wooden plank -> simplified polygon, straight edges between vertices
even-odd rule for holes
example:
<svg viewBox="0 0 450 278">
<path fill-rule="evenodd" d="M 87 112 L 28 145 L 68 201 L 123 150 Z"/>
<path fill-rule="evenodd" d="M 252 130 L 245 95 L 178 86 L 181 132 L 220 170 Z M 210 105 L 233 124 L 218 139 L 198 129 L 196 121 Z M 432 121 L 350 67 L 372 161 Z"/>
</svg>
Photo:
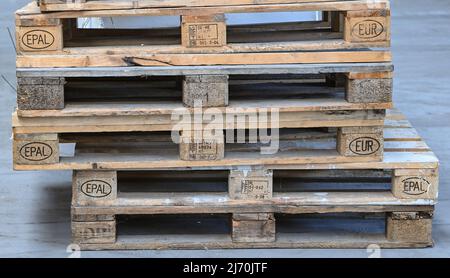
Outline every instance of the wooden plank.
<svg viewBox="0 0 450 278">
<path fill-rule="evenodd" d="M 16 12 L 16 15 L 23 19 L 35 18 L 40 19 L 62 18 L 85 17 L 97 17 L 132 16 L 173 15 L 205 15 L 217 13 L 236 13 L 269 12 L 292 11 L 357 11 L 370 9 L 379 10 L 389 9 L 390 6 L 389 1 L 385 0 L 375 1 L 377 2 L 363 0 L 355 1 L 339 1 L 341 0 L 323 2 L 309 1 L 297 3 L 299 2 L 284 4 L 259 4 L 239 5 L 205 6 L 203 1 L 202 6 L 192 7 L 179 7 L 181 6 L 159 8 L 155 7 L 138 9 L 129 9 L 103 10 L 58 12 L 46 13 L 42 13 L 37 5 L 34 1 Z"/>
<path fill-rule="evenodd" d="M 342 63 L 340 64 L 333 63 L 329 64 L 302 64 L 282 65 L 278 64 L 274 65 L 245 65 L 201 66 L 147 67 L 102 67 L 54 68 L 17 68 L 17 77 L 84 77 L 88 76 L 93 77 L 127 77 L 150 76 L 177 76 L 200 75 L 250 75 L 273 74 L 297 74 L 342 73 L 356 72 L 360 73 L 381 72 L 388 72 L 393 71 L 393 67 L 392 63 Z"/>
<path fill-rule="evenodd" d="M 266 249 L 270 248 L 291 249 L 357 249 L 365 249 L 372 244 L 376 244 L 381 248 L 387 249 L 410 248 L 425 248 L 433 246 L 433 242 L 419 243 L 412 243 L 393 241 L 388 240 L 382 235 L 362 236 L 358 234 L 340 235 L 333 233 L 327 233 L 318 235 L 301 233 L 297 234 L 288 233 L 286 234 L 277 234 L 277 241 L 273 243 L 232 243 L 229 235 L 217 235 L 209 236 L 202 234 L 198 235 L 160 236 L 141 236 L 137 237 L 127 236 L 119 236 L 117 242 L 112 244 L 80 244 L 82 250 L 90 251 L 101 250 L 159 250 L 163 249 L 186 250 L 203 250 L 207 247 L 209 250 L 222 249 L 244 249 L 253 248 Z"/>
<path fill-rule="evenodd" d="M 97 214 L 106 215 L 110 214 L 133 215 L 160 214 L 191 214 L 214 213 L 233 213 L 237 212 L 249 214 L 258 213 L 279 213 L 292 214 L 315 213 L 374 212 L 405 211 L 416 209 L 422 210 L 418 207 L 434 205 L 437 201 L 427 200 L 397 199 L 390 191 L 378 192 L 335 192 L 294 192 L 274 193 L 273 198 L 269 200 L 240 200 L 230 199 L 227 193 L 147 193 L 140 192 L 136 193 L 121 193 L 117 200 L 106 205 L 86 206 L 74 206 L 72 210 L 76 214 L 82 215 L 89 214 Z"/>
<path fill-rule="evenodd" d="M 328 51 L 328 52 L 278 53 L 234 53 L 230 54 L 226 53 L 218 54 L 147 54 L 131 56 L 129 54 L 115 55 L 50 55 L 36 55 L 18 56 L 16 64 L 17 68 L 62 67 L 100 67 L 133 66 L 191 66 L 214 65 L 259 65 L 282 64 L 346 63 L 365 63 L 388 62 L 392 61 L 391 53 L 388 51 Z"/>
<path fill-rule="evenodd" d="M 332 1 L 328 0 L 265 0 L 260 1 L 250 0 L 236 0 L 228 1 L 218 0 L 206 1 L 199 0 L 181 1 L 177 0 L 171 1 L 149 0 L 138 0 L 133 2 L 128 0 L 116 1 L 80 0 L 76 3 L 72 3 L 59 0 L 38 0 L 38 3 L 42 11 L 71 11 L 94 10 L 134 9 L 151 8 L 186 7 L 222 6 L 233 5 L 249 5 L 280 4 L 287 4 L 307 2 L 307 3 L 324 2 L 328 2 L 349 1 L 347 0 L 336 0 Z"/>
</svg>

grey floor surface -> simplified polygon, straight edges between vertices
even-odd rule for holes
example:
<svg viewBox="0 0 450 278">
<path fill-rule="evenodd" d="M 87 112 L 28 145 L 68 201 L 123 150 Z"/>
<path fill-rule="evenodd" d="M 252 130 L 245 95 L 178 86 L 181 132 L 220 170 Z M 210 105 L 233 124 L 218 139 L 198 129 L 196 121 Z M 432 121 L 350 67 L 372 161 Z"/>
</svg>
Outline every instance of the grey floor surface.
<svg viewBox="0 0 450 278">
<path fill-rule="evenodd" d="M 406 114 L 441 160 L 441 181 L 440 196 L 434 223 L 433 235 L 436 243 L 434 248 L 414 250 L 381 250 L 381 257 L 450 257 L 450 178 L 449 174 L 450 148 L 449 144 L 450 128 L 450 0 L 392 0 L 393 52 L 396 69 L 395 78 L 395 96 L 396 106 Z M 14 11 L 25 4 L 29 0 L 1 0 L 0 8 L 0 166 L 0 257 L 68 257 L 66 249 L 70 239 L 70 193 L 71 172 L 13 172 L 11 159 L 11 114 L 15 106 L 15 91 L 8 83 L 15 87 L 15 53 L 8 32 L 8 27 L 14 35 Z M 276 257 L 368 257 L 369 253 L 365 250 L 231 250 L 227 251 L 213 250 L 203 251 L 144 251 L 122 252 L 83 252 L 81 257 Z"/>
</svg>

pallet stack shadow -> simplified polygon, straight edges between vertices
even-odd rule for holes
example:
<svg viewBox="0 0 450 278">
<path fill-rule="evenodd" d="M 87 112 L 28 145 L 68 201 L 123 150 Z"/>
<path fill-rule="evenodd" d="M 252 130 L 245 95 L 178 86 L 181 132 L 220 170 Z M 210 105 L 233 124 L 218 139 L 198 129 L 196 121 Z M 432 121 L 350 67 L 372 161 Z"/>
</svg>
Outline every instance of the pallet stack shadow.
<svg viewBox="0 0 450 278">
<path fill-rule="evenodd" d="M 438 191 L 438 160 L 400 112 L 392 109 L 392 70 L 390 47 L 390 1 L 298 1 L 278 0 L 256 1 L 189 1 L 192 6 L 184 6 L 180 0 L 154 1 L 68 1 L 40 0 L 17 11 L 17 45 L 18 109 L 13 115 L 14 147 L 14 166 L 16 170 L 73 170 L 72 239 L 85 250 L 193 248 L 300 248 L 317 247 L 364 248 L 373 243 L 387 248 L 432 246 L 432 218 Z M 191 112 L 195 101 L 202 101 L 206 120 L 214 112 L 231 114 L 235 125 L 223 124 L 220 132 L 200 139 L 185 131 L 180 135 L 184 140 L 178 145 L 172 142 L 171 131 L 178 122 L 171 116 L 179 110 Z M 277 123 L 280 128 L 279 152 L 272 154 L 261 154 L 261 143 L 235 143 L 224 140 L 225 134 L 258 129 L 247 115 L 263 111 L 278 111 Z M 79 19 L 88 17 L 155 16 L 162 15 L 180 16 L 180 27 L 160 29 L 88 29 L 79 27 Z M 286 12 L 290 11 L 322 11 L 322 19 L 318 21 L 227 26 L 225 13 Z M 75 144 L 74 153 L 67 152 Z"/>
</svg>

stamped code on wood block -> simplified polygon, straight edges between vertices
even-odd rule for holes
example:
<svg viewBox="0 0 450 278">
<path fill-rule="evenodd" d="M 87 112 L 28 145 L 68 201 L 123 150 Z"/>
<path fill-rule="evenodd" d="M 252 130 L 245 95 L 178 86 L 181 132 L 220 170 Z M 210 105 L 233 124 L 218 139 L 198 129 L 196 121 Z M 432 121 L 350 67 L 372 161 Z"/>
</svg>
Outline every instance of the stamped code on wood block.
<svg viewBox="0 0 450 278">
<path fill-rule="evenodd" d="M 361 138 L 357 138 L 350 142 L 349 147 L 350 151 L 354 154 L 359 155 L 370 155 L 374 154 L 380 150 L 381 146 L 380 142 L 375 138 L 369 137 L 359 137 Z"/>
<path fill-rule="evenodd" d="M 247 180 L 243 180 L 241 186 L 241 193 L 247 197 L 250 197 L 256 199 L 266 199 L 270 198 L 269 191 L 269 181 L 266 179 L 251 179 Z"/>
<path fill-rule="evenodd" d="M 194 158 L 198 157 L 205 158 L 212 158 L 212 159 L 216 157 L 218 152 L 217 145 L 218 145 L 216 140 L 210 140 L 212 141 L 204 140 L 200 142 L 193 142 L 189 145 L 190 151 L 189 149 L 190 155 L 190 156 Z"/>
<path fill-rule="evenodd" d="M 219 28 L 217 23 L 213 24 L 207 24 L 189 25 L 189 46 L 194 47 L 201 47 L 218 46 L 220 45 L 219 38 Z"/>
</svg>

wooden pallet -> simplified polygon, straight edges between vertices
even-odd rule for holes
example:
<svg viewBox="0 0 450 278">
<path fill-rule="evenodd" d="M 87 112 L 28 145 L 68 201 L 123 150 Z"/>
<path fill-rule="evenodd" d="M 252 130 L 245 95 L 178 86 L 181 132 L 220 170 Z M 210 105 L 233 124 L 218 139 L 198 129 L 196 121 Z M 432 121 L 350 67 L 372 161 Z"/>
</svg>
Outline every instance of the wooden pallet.
<svg viewBox="0 0 450 278">
<path fill-rule="evenodd" d="M 213 249 L 236 248 L 365 248 L 376 245 L 382 248 L 415 248 L 432 246 L 432 218 L 438 190 L 438 160 L 419 137 L 412 136 L 408 139 L 399 139 L 404 127 L 409 127 L 411 135 L 416 134 L 401 114 L 391 112 L 386 124 L 386 130 L 397 139 L 385 139 L 389 145 L 383 162 L 355 163 L 287 164 L 273 164 L 261 162 L 257 165 L 252 165 L 187 167 L 172 170 L 142 171 L 143 167 L 136 165 L 134 169 L 122 170 L 99 166 L 94 170 L 73 171 L 72 229 L 73 241 L 85 250 L 148 249 Z"/>
<path fill-rule="evenodd" d="M 17 39 L 17 68 L 62 67 L 172 66 L 285 64 L 391 62 L 391 53 L 387 50 L 373 50 L 369 48 L 385 48 L 390 46 L 390 9 L 388 1 L 362 1 L 303 2 L 294 4 L 240 5 L 232 5 L 212 7 L 180 7 L 60 12 L 42 13 L 34 1 L 16 13 Z M 78 28 L 75 19 L 90 17 L 138 16 L 174 15 L 181 16 L 180 28 L 130 30 L 104 29 L 96 30 Z M 224 14 L 229 13 L 277 12 L 278 11 L 324 11 L 323 21 L 255 25 L 227 26 Z"/>
<path fill-rule="evenodd" d="M 73 178 L 72 224 L 73 241 L 84 250 L 131 249 L 273 248 L 365 248 L 372 243 L 384 248 L 417 247 L 432 246 L 431 232 L 433 211 L 437 196 L 438 182 L 438 173 L 437 164 L 418 162 L 403 162 L 403 169 L 374 169 L 369 164 L 365 170 L 353 170 L 345 165 L 340 165 L 347 170 L 270 170 L 264 167 L 235 169 L 230 171 L 153 171 L 147 172 L 125 171 L 75 171 Z"/>
<path fill-rule="evenodd" d="M 326 131 L 315 129 L 301 132 L 288 130 L 284 133 L 280 133 L 281 137 L 278 153 L 270 155 L 261 153 L 261 144 L 225 144 L 225 159 L 217 160 L 206 160 L 192 161 L 180 160 L 180 149 L 175 143 L 168 143 L 167 137 L 144 136 L 140 133 L 138 139 L 132 134 L 121 136 L 117 134 L 105 135 L 93 134 L 67 134 L 63 136 L 42 138 L 39 134 L 31 139 L 25 135 L 15 134 L 14 146 L 15 150 L 15 170 L 85 170 L 100 169 L 104 170 L 131 169 L 190 169 L 197 168 L 204 169 L 229 168 L 245 165 L 270 165 L 275 168 L 281 165 L 291 165 L 300 169 L 309 169 L 309 163 L 323 164 L 324 169 L 337 166 L 329 163 L 337 163 L 348 162 L 350 167 L 362 168 L 368 165 L 364 162 L 373 161 L 379 157 L 359 155 L 355 156 L 348 156 L 344 153 L 340 153 L 336 146 L 343 145 L 336 140 L 336 135 L 351 138 L 352 134 L 341 133 L 337 135 L 335 128 Z M 382 142 L 385 161 L 394 168 L 399 167 L 399 162 L 416 156 L 425 161 L 436 162 L 434 155 L 429 153 L 429 149 L 417 133 L 403 117 L 390 112 L 387 119 Z M 40 149 L 40 153 L 55 154 L 42 161 L 36 161 L 32 160 L 24 154 L 24 146 L 34 146 L 34 150 Z M 58 142 L 77 142 L 75 155 L 64 156 L 59 154 Z M 350 139 L 348 147 L 352 149 L 354 145 Z M 380 164 L 380 168 L 386 168 L 386 164 Z M 87 132 L 92 127 L 85 127 Z"/>
<path fill-rule="evenodd" d="M 169 70 L 158 68 L 134 68 L 133 72 L 125 68 L 105 69 L 101 71 L 97 69 L 85 68 L 19 70 L 17 74 L 18 78 L 18 104 L 19 116 L 31 114 L 21 110 L 62 110 L 66 103 L 76 102 L 93 103 L 97 102 L 138 100 L 155 101 L 181 100 L 185 106 L 220 107 L 228 106 L 229 101 L 236 103 L 242 100 L 283 99 L 303 99 L 318 98 L 325 99 L 341 97 L 350 103 L 366 104 L 371 102 L 372 108 L 387 109 L 392 100 L 392 64 L 368 64 L 296 65 L 285 67 L 266 66 L 261 68 L 247 67 L 190 67 L 186 68 L 174 67 Z"/>
<path fill-rule="evenodd" d="M 191 249 L 288 248 L 375 248 L 423 248 L 433 246 L 432 229 L 433 206 L 363 206 L 344 206 L 331 204 L 335 209 L 324 209 L 326 206 L 315 206 L 308 208 L 298 205 L 298 213 L 290 212 L 286 214 L 262 213 L 233 213 L 229 214 L 159 215 L 140 216 L 86 215 L 72 215 L 72 241 L 83 250 L 98 250 Z M 359 212 L 361 207 L 365 208 L 363 213 Z M 330 211 L 324 213 L 316 211 Z"/>
<path fill-rule="evenodd" d="M 295 148 L 297 138 L 305 143 L 297 148 L 305 148 L 309 150 L 305 159 L 316 161 L 337 160 L 343 162 L 357 161 L 364 162 L 381 160 L 383 153 L 383 124 L 385 116 L 385 109 L 376 109 L 382 104 L 351 104 L 344 100 L 328 99 L 273 100 L 269 98 L 261 100 L 250 99 L 246 101 L 231 102 L 229 107 L 204 109 L 194 108 L 183 108 L 182 104 L 171 101 L 130 102 L 132 101 L 90 103 L 74 102 L 62 110 L 46 110 L 16 111 L 13 116 L 14 144 L 14 159 L 17 169 L 57 169 L 64 165 L 64 159 L 60 158 L 59 143 L 77 143 L 77 152 L 82 153 L 88 150 L 103 153 L 105 149 L 112 148 L 121 153 L 143 153 L 154 155 L 178 153 L 182 161 L 219 161 L 233 153 L 244 152 L 242 158 L 252 159 L 258 157 L 265 157 L 259 153 L 262 145 L 232 144 L 240 141 L 230 139 L 236 132 L 241 135 L 241 130 L 253 135 L 258 131 L 260 140 L 265 133 L 272 131 L 275 137 L 279 133 L 282 151 Z M 174 131 L 181 133 L 179 145 L 173 138 Z M 174 165 L 172 159 L 168 157 L 167 165 Z M 279 156 L 265 156 L 276 160 Z M 244 141 L 257 143 L 265 140 Z M 331 144 L 334 150 L 327 150 Z"/>
</svg>

